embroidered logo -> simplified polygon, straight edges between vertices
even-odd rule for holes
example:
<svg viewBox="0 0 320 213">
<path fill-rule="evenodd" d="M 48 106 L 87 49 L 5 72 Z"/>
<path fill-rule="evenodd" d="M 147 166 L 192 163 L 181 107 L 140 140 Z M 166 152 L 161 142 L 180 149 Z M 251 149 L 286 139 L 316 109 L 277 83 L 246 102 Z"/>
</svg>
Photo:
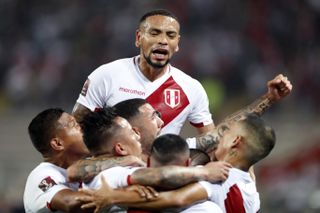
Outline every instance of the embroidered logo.
<svg viewBox="0 0 320 213">
<path fill-rule="evenodd" d="M 86 96 L 90 82 L 90 81 L 91 80 L 87 79 L 84 84 L 81 91 L 81 95 Z"/>
<path fill-rule="evenodd" d="M 164 92 L 164 96 L 165 104 L 172 108 L 174 108 L 180 104 L 180 90 L 176 89 L 165 89 Z"/>
<path fill-rule="evenodd" d="M 57 185 L 55 181 L 49 176 L 45 178 L 40 182 L 41 183 L 37 186 L 44 192 L 45 192 L 49 189 L 55 185 Z"/>
</svg>

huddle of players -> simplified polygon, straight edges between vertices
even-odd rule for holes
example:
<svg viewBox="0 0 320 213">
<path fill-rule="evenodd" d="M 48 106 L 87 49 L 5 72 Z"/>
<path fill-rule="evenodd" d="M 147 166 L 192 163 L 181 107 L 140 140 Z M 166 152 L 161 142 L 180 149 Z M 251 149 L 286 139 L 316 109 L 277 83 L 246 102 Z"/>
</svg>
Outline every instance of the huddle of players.
<svg viewBox="0 0 320 213">
<path fill-rule="evenodd" d="M 24 201 L 26 212 L 41 212 L 46 210 L 79 211 L 92 211 L 107 207 L 109 212 L 126 211 L 123 206 L 151 209 L 163 209 L 186 206 L 196 202 L 209 200 L 179 211 L 188 212 L 202 211 L 219 212 L 257 212 L 260 206 L 259 195 L 256 190 L 255 185 L 248 171 L 252 165 L 266 156 L 274 146 L 275 139 L 273 130 L 269 127 L 256 115 L 245 115 L 240 118 L 223 123 L 217 126 L 217 133 L 219 137 L 219 142 L 212 157 L 220 162 L 211 162 L 202 167 L 185 167 L 191 164 L 189 148 L 185 140 L 176 135 L 168 134 L 158 137 L 151 146 L 147 158 L 148 168 L 127 166 L 122 165 L 142 164 L 137 158 L 127 159 L 121 156 L 129 157 L 132 155 L 141 158 L 144 143 L 140 144 L 140 137 L 127 120 L 120 116 L 121 102 L 117 111 L 117 105 L 113 108 L 107 108 L 97 112 L 88 113 L 80 123 L 81 128 L 72 116 L 58 109 L 48 109 L 36 116 L 30 124 L 29 129 L 30 136 L 34 145 L 44 156 L 44 162 L 31 172 L 27 182 L 24 197 Z M 124 108 L 124 117 L 132 111 L 138 112 L 135 116 L 129 115 L 128 120 L 141 117 L 147 114 L 154 115 L 155 110 L 142 99 L 132 99 L 123 102 L 129 107 Z M 87 178 L 90 172 L 89 179 L 96 175 L 92 180 L 84 184 L 84 188 L 98 189 L 102 185 L 101 189 L 97 191 L 73 191 L 79 188 L 78 182 L 72 184 L 68 182 L 66 169 L 73 163 L 69 170 L 71 178 L 75 179 L 81 175 Z M 150 186 L 166 191 L 157 193 L 151 188 L 136 189 L 132 190 L 123 188 L 135 184 Z M 87 147 L 92 157 L 83 164 L 73 164 L 89 153 Z M 80 208 L 83 203 L 88 209 Z M 146 106 L 150 110 L 143 111 Z M 111 188 L 105 185 L 105 180 Z M 156 119 L 160 119 L 156 112 Z M 179 187 L 183 187 L 176 190 L 171 190 Z M 144 113 L 139 113 L 141 108 Z M 197 164 L 194 159 L 193 165 Z"/>
<path fill-rule="evenodd" d="M 74 117 L 60 109 L 48 109 L 38 114 L 31 122 L 28 129 L 31 140 L 36 149 L 43 155 L 43 161 L 29 174 L 24 193 L 24 204 L 26 212 L 49 212 L 54 209 L 63 212 L 93 212 L 109 206 L 110 212 L 123 210 L 123 205 L 136 208 L 159 209 L 186 206 L 196 202 L 208 200 L 214 202 L 205 202 L 180 211 L 191 212 L 201 211 L 222 212 L 258 212 L 260 204 L 259 197 L 253 180 L 248 172 L 252 165 L 266 156 L 274 146 L 275 139 L 273 130 L 258 117 L 274 102 L 290 94 L 292 86 L 285 76 L 279 75 L 268 82 L 268 92 L 246 109 L 232 115 L 215 128 L 208 107 L 208 101 L 204 90 L 200 83 L 173 66 L 169 63 L 173 54 L 179 51 L 180 25 L 177 18 L 165 9 L 147 12 L 141 19 L 136 34 L 136 45 L 140 50 L 140 54 L 136 57 L 118 60 L 101 66 L 90 75 L 85 83 L 73 112 Z M 155 140 L 163 126 L 162 133 L 178 133 L 187 119 L 204 135 L 188 140 L 188 148 L 199 148 L 210 153 L 211 159 L 219 161 L 207 163 L 202 167 L 187 167 L 189 155 L 185 140 L 175 135 L 163 135 Z M 79 190 L 79 180 L 84 180 L 83 188 L 101 188 L 97 191 Z M 160 194 L 148 186 L 156 187 Z M 142 167 L 146 161 L 149 168 Z M 111 105 L 115 108 L 102 108 Z M 163 114 L 160 119 L 158 111 Z M 90 159 L 82 159 L 90 155 Z"/>
</svg>

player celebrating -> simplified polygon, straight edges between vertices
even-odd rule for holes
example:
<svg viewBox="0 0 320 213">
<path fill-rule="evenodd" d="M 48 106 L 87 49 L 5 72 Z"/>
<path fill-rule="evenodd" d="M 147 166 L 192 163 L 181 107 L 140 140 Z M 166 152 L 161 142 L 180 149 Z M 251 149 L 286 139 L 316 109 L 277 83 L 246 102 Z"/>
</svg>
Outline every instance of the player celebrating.
<svg viewBox="0 0 320 213">
<path fill-rule="evenodd" d="M 179 134 L 184 123 L 187 119 L 192 125 L 196 127 L 199 133 L 206 133 L 214 128 L 214 126 L 209 109 L 208 99 L 204 89 L 199 82 L 173 66 L 169 62 L 173 55 L 179 50 L 180 30 L 180 25 L 177 17 L 168 11 L 164 10 L 155 10 L 149 12 L 142 16 L 136 34 L 136 46 L 140 49 L 140 53 L 137 57 L 121 59 L 101 66 L 91 73 L 85 83 L 73 110 L 74 115 L 79 122 L 84 115 L 90 111 L 108 106 L 112 106 L 121 101 L 133 98 L 142 98 L 147 100 L 155 109 L 161 113 L 164 122 L 161 134 L 168 133 Z M 285 76 L 279 75 L 268 83 L 268 93 L 260 98 L 254 107 L 262 111 L 271 103 L 285 96 L 290 93 L 292 86 Z"/>
</svg>

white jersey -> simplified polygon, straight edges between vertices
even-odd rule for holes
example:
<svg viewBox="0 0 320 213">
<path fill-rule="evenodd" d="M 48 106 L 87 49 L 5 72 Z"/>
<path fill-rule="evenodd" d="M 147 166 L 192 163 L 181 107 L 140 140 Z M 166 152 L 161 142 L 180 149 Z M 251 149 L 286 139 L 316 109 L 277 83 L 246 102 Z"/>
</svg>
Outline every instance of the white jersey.
<svg viewBox="0 0 320 213">
<path fill-rule="evenodd" d="M 123 167 L 117 166 L 101 171 L 97 176 L 96 175 L 92 181 L 83 185 L 83 188 L 98 189 L 101 185 L 101 177 L 104 177 L 109 186 L 114 189 L 119 188 L 125 187 L 129 185 L 128 181 L 128 177 L 136 170 L 142 168 L 140 167 Z M 113 206 L 108 209 L 105 211 L 110 213 L 119 212 L 123 213 L 127 212 L 127 208 L 115 206 Z"/>
<path fill-rule="evenodd" d="M 195 204 L 184 210 L 179 213 L 223 213 L 223 212 L 219 206 L 213 202 L 211 201 L 206 201 L 204 202 Z"/>
<path fill-rule="evenodd" d="M 117 60 L 99 67 L 89 75 L 78 98 L 77 102 L 93 111 L 98 108 L 102 108 L 106 106 L 112 106 L 124 100 L 135 98 L 143 98 L 162 114 L 162 118 L 164 125 L 161 134 L 170 133 L 175 134 L 179 134 L 182 127 L 187 120 L 196 127 L 200 127 L 213 123 L 209 108 L 208 98 L 204 89 L 201 84 L 197 81 L 173 66 L 169 65 L 164 75 L 152 82 L 145 77 L 140 70 L 138 64 L 138 57 L 133 58 L 129 58 Z"/>
<path fill-rule="evenodd" d="M 26 184 L 23 199 L 24 204 L 25 212 L 30 213 L 43 213 L 52 212 L 50 208 L 50 204 L 52 199 L 56 193 L 64 189 L 77 190 L 80 184 L 78 183 L 67 183 L 67 174 L 66 170 L 53 164 L 46 162 L 41 162 L 29 175 Z"/>
<path fill-rule="evenodd" d="M 259 194 L 257 191 L 255 183 L 250 176 L 249 172 L 245 172 L 235 168 L 232 168 L 226 181 L 220 184 L 212 184 L 208 182 L 201 181 L 200 183 L 207 191 L 209 200 L 213 201 L 221 207 L 224 212 L 229 213 L 235 213 L 233 212 L 242 213 L 255 213 L 259 211 L 260 207 L 260 201 Z"/>
</svg>

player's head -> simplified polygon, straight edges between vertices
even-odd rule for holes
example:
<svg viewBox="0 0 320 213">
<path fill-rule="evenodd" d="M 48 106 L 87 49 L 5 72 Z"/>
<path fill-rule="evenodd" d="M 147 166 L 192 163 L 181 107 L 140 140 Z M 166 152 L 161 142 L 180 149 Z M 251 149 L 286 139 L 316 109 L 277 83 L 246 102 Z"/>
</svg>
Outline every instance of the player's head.
<svg viewBox="0 0 320 213">
<path fill-rule="evenodd" d="M 65 163 L 72 163 L 71 160 L 77 160 L 89 153 L 88 150 L 83 142 L 81 129 L 75 118 L 59 108 L 51 108 L 41 112 L 33 118 L 28 127 L 29 136 L 35 148 L 45 157 L 53 157 L 65 159 L 67 155 L 70 162 Z"/>
<path fill-rule="evenodd" d="M 108 154 L 123 156 L 127 155 L 131 155 L 140 156 L 141 152 L 140 136 L 134 131 L 130 125 L 127 120 L 117 115 L 112 107 L 108 107 L 98 111 L 94 112 L 90 112 L 86 115 L 84 117 L 80 124 L 83 131 L 83 135 L 84 141 L 90 151 L 93 155 Z"/>
<path fill-rule="evenodd" d="M 151 11 L 143 15 L 140 20 L 139 27 L 136 32 L 136 46 L 140 48 L 140 60 L 144 61 L 154 68 L 164 68 L 169 62 L 173 54 L 179 50 L 180 30 L 180 25 L 176 16 L 167 10 L 160 9 L 158 10 Z"/>
<path fill-rule="evenodd" d="M 141 139 L 142 150 L 144 154 L 148 155 L 150 154 L 151 146 L 155 138 L 159 135 L 163 122 L 160 117 L 159 112 L 154 109 L 149 103 L 147 103 L 145 99 L 135 98 L 136 99 L 131 99 L 120 102 L 114 106 L 116 113 L 120 116 L 128 120 L 134 130 L 140 135 Z"/>
<path fill-rule="evenodd" d="M 205 152 L 201 150 L 197 149 L 190 149 L 190 157 L 191 161 L 190 164 L 191 166 L 204 165 L 210 162 L 210 156 Z"/>
<path fill-rule="evenodd" d="M 271 127 L 267 126 L 261 118 L 257 116 L 252 114 L 247 116 L 243 119 L 222 124 L 218 126 L 218 133 L 220 138 L 219 143 L 215 152 L 215 156 L 217 160 L 236 161 L 240 163 L 245 167 L 248 168 L 265 157 L 270 153 L 273 148 L 275 144 L 275 135 L 274 131 Z"/>
<path fill-rule="evenodd" d="M 157 167 L 161 166 L 170 165 L 189 166 L 190 160 L 189 155 L 190 157 L 190 153 L 188 145 L 184 139 L 177 135 L 171 134 L 164 134 L 166 135 L 159 136 L 154 142 L 151 149 L 151 154 L 148 162 L 150 167 Z"/>
</svg>

